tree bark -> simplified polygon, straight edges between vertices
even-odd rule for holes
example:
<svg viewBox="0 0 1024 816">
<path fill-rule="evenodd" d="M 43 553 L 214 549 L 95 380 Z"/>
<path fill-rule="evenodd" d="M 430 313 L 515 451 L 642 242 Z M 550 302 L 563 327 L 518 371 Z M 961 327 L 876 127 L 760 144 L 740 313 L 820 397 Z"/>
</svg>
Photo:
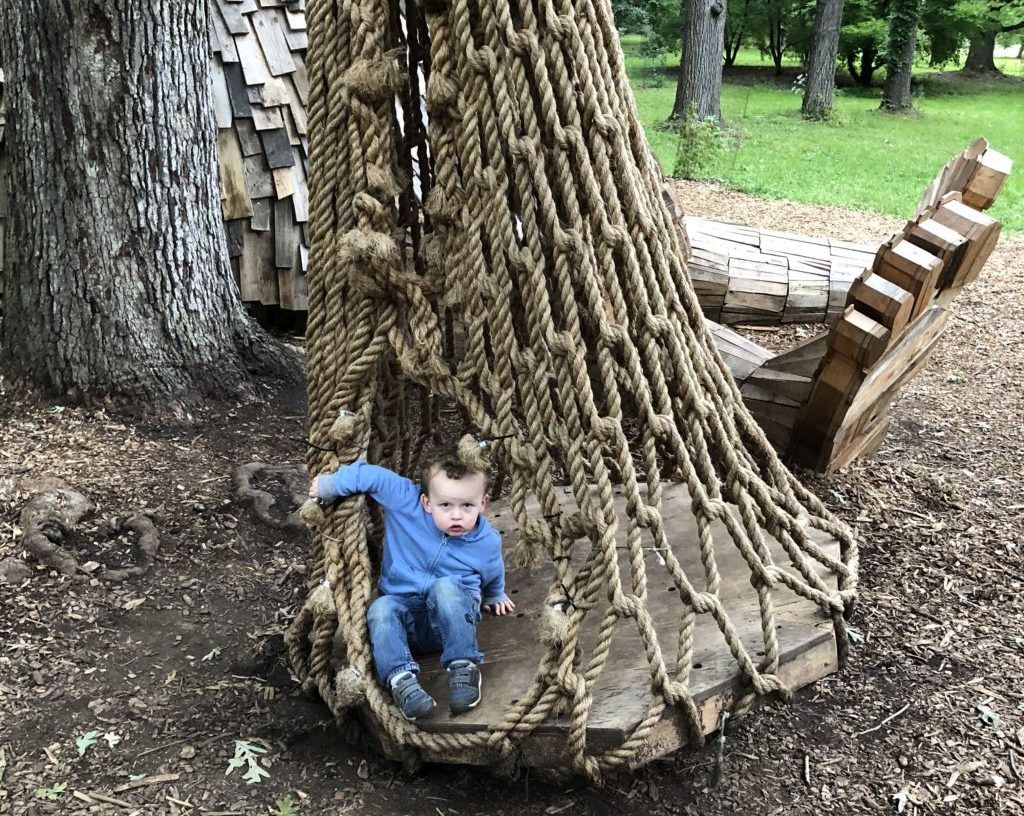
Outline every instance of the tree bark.
<svg viewBox="0 0 1024 816">
<path fill-rule="evenodd" d="M 812 47 L 808 63 L 805 91 L 802 104 L 802 112 L 805 117 L 813 119 L 822 119 L 827 117 L 832 109 L 835 85 L 835 72 L 839 38 L 844 0 L 817 0 L 815 12 Z"/>
<path fill-rule="evenodd" d="M 680 74 L 672 117 L 685 120 L 692 110 L 698 119 L 720 119 L 720 103 L 726 8 L 725 0 L 684 0 L 684 32 Z"/>
<path fill-rule="evenodd" d="M 975 36 L 971 37 L 969 43 L 969 49 L 963 70 L 964 73 L 985 74 L 996 74 L 1000 73 L 994 62 L 994 53 L 997 32 L 993 30 L 981 31 Z"/>
<path fill-rule="evenodd" d="M 0 290 L 4 313 L 0 334 L 0 363 L 12 377 L 71 398 L 118 397 L 133 401 L 193 403 L 201 396 L 234 395 L 247 379 L 247 369 L 262 361 L 279 367 L 284 358 L 248 320 L 229 269 L 217 180 L 206 3 L 174 0 L 153 3 L 142 0 L 20 0 L 0 14 L 0 61 L 7 73 L 7 86 L 19 89 L 8 101 L 6 148 L 10 162 L 11 217 L 9 223 L 7 265 Z"/>
<path fill-rule="evenodd" d="M 887 53 L 887 71 L 880 108 L 892 112 L 908 112 L 912 110 L 911 82 L 917 30 L 922 6 L 921 0 L 895 0 L 890 19 Z"/>
</svg>

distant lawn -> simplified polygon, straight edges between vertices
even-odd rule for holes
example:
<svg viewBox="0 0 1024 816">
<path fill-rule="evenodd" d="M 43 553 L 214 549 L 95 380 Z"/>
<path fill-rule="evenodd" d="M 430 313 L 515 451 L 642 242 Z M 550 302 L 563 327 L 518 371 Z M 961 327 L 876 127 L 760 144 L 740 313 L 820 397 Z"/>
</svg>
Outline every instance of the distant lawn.
<svg viewBox="0 0 1024 816">
<path fill-rule="evenodd" d="M 784 77 L 775 79 L 771 62 L 752 50 L 742 52 L 733 71 L 727 70 L 722 96 L 723 115 L 737 136 L 730 149 L 700 175 L 718 179 L 740 190 L 767 197 L 854 207 L 899 216 L 910 216 L 925 186 L 947 160 L 980 135 L 1017 162 L 1015 171 L 990 214 L 1002 220 L 1008 232 L 1024 230 L 1024 81 L 968 82 L 924 72 L 914 79 L 919 92 L 914 101 L 917 114 L 907 117 L 879 113 L 880 88 L 864 89 L 842 86 L 836 94 L 836 120 L 821 124 L 804 122 L 799 113 L 801 96 L 790 89 L 798 69 L 794 62 L 784 66 Z M 675 72 L 667 70 L 678 63 L 678 55 L 668 59 L 662 71 L 652 71 L 653 63 L 636 57 L 640 42 L 626 38 L 623 43 L 638 110 L 653 149 L 665 170 L 671 172 L 675 155 L 675 135 L 660 128 L 672 109 L 675 91 Z"/>
</svg>

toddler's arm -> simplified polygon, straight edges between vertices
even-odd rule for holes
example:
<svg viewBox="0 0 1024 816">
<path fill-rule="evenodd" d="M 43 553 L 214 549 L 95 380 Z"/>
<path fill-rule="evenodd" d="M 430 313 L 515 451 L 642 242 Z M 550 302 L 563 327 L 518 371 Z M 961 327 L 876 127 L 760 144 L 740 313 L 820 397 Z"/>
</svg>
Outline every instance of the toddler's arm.
<svg viewBox="0 0 1024 816">
<path fill-rule="evenodd" d="M 320 475 L 312 480 L 309 490 L 309 496 L 324 501 L 331 501 L 358 493 L 367 493 L 384 508 L 395 508 L 408 503 L 418 501 L 419 489 L 409 480 L 385 468 L 360 461 L 343 466 L 333 473 Z"/>
</svg>

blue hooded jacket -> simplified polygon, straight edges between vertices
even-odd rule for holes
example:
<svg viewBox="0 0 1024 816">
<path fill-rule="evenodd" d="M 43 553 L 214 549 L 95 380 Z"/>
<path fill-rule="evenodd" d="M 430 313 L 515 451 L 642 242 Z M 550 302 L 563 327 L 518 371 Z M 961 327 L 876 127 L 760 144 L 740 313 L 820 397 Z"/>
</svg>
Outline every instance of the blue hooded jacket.
<svg viewBox="0 0 1024 816">
<path fill-rule="evenodd" d="M 401 596 L 424 596 L 439 577 L 454 577 L 485 604 L 494 604 L 507 600 L 504 584 L 504 568 L 500 536 L 481 514 L 475 528 L 457 537 L 442 534 L 420 502 L 421 489 L 411 481 L 383 467 L 358 461 L 341 468 L 332 474 L 317 476 L 317 494 L 327 501 L 360 493 L 368 493 L 384 510 L 384 549 L 379 588 L 382 594 Z"/>
</svg>

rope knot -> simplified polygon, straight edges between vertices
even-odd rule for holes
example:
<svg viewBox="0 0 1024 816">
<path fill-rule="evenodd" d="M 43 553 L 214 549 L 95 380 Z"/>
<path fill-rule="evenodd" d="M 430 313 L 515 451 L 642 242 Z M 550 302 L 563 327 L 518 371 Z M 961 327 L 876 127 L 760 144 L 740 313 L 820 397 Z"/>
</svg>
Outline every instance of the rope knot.
<svg viewBox="0 0 1024 816">
<path fill-rule="evenodd" d="M 477 49 L 470 50 L 466 57 L 467 62 L 472 69 L 478 73 L 493 77 L 497 72 L 497 60 L 493 50 L 489 45 L 484 45 Z"/>
<path fill-rule="evenodd" d="M 602 112 L 595 112 L 592 122 L 595 129 L 604 136 L 612 137 L 619 132 L 619 124 L 616 118 L 610 114 Z"/>
<path fill-rule="evenodd" d="M 643 504 L 638 504 L 633 512 L 633 516 L 638 526 L 642 528 L 650 528 L 661 525 L 661 515 L 657 508 Z"/>
<path fill-rule="evenodd" d="M 359 98 L 368 103 L 381 102 L 393 94 L 399 85 L 401 78 L 395 59 L 357 59 L 343 75 L 342 82 Z"/>
<path fill-rule="evenodd" d="M 728 505 L 720 498 L 712 498 L 704 496 L 699 501 L 700 511 L 707 519 L 721 519 L 725 517 L 728 512 Z"/>
<path fill-rule="evenodd" d="M 583 242 L 578 230 L 574 229 L 556 229 L 554 240 L 555 247 L 560 252 L 568 256 L 569 260 L 573 260 L 582 256 L 583 252 Z"/>
<path fill-rule="evenodd" d="M 444 72 L 432 72 L 428 81 L 426 96 L 427 110 L 431 118 L 438 118 L 455 113 L 458 94 L 458 85 Z"/>
<path fill-rule="evenodd" d="M 574 354 L 576 349 L 576 344 L 570 332 L 566 331 L 552 332 L 547 339 L 548 346 L 551 353 L 566 356 Z"/>
<path fill-rule="evenodd" d="M 520 536 L 513 553 L 513 560 L 518 566 L 533 567 L 539 566 L 544 560 L 547 553 L 551 552 L 552 546 L 552 536 L 550 527 L 545 521 L 531 518 L 520 532 Z"/>
<path fill-rule="evenodd" d="M 676 430 L 674 418 L 670 415 L 664 414 L 656 414 L 650 418 L 650 425 L 655 435 L 663 439 L 671 438 Z"/>
<path fill-rule="evenodd" d="M 366 697 L 366 681 L 361 672 L 353 666 L 346 666 L 336 674 L 334 689 L 336 706 L 341 710 L 349 709 L 361 704 Z"/>
<path fill-rule="evenodd" d="M 356 439 L 363 436 L 368 426 L 368 417 L 365 412 L 354 413 L 342 408 L 329 430 L 329 436 L 343 446 L 355 444 Z"/>
<path fill-rule="evenodd" d="M 418 286 L 414 276 L 403 275 L 401 271 L 401 257 L 400 250 L 391 236 L 378 231 L 355 229 L 344 234 L 338 242 L 338 251 L 340 259 L 347 264 L 350 282 L 356 290 L 366 297 L 376 299 L 391 298 L 413 286 Z"/>
<path fill-rule="evenodd" d="M 435 224 L 451 224 L 455 222 L 458 211 L 457 204 L 442 185 L 437 185 L 430 190 L 423 205 L 423 210 Z"/>
<path fill-rule="evenodd" d="M 326 521 L 326 514 L 320 502 L 315 499 L 311 498 L 305 501 L 302 505 L 299 512 L 300 518 L 308 525 L 315 527 L 321 527 Z"/>
<path fill-rule="evenodd" d="M 593 438 L 604 443 L 608 443 L 617 439 L 621 433 L 621 425 L 619 421 L 616 417 L 605 416 L 594 419 L 592 425 L 592 434 Z"/>
<path fill-rule="evenodd" d="M 609 223 L 605 225 L 602 231 L 602 238 L 612 249 L 619 249 L 627 245 L 629 241 L 629 236 L 626 230 L 622 225 Z"/>
<path fill-rule="evenodd" d="M 649 332 L 656 337 L 664 338 L 670 336 L 673 329 L 673 325 L 667 316 L 662 315 L 648 314 L 646 321 L 646 326 Z"/>
<path fill-rule="evenodd" d="M 560 646 L 569 639 L 571 626 L 570 617 L 565 613 L 563 602 L 547 603 L 543 608 L 538 626 L 538 638 L 546 646 Z"/>
<path fill-rule="evenodd" d="M 461 437 L 457 446 L 457 456 L 464 466 L 471 471 L 482 472 L 486 473 L 489 466 L 484 453 L 487 443 L 480 441 L 469 433 Z"/>
<path fill-rule="evenodd" d="M 366 166 L 367 186 L 374 195 L 384 198 L 391 198 L 401 193 L 401 189 L 390 166 L 371 163 Z"/>
</svg>

